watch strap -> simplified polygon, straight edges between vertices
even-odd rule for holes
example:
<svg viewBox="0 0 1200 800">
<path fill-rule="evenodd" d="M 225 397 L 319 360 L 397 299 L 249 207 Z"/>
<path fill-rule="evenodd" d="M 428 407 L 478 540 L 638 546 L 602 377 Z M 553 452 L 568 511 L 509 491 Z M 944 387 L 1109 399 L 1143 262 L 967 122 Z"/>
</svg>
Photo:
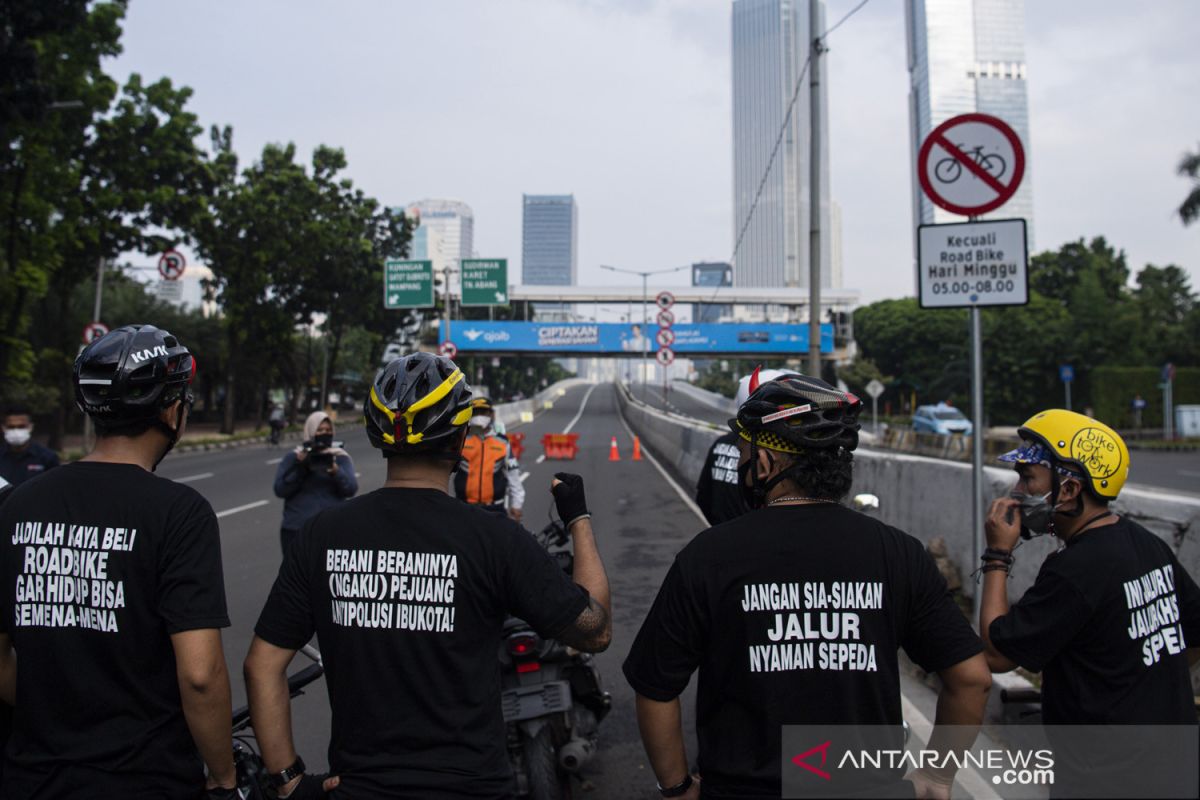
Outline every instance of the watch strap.
<svg viewBox="0 0 1200 800">
<path fill-rule="evenodd" d="M 305 772 L 305 765 L 301 757 L 297 756 L 296 760 L 288 767 L 277 773 L 273 773 L 269 774 L 269 781 L 272 787 L 278 789 L 282 787 Z"/>
<path fill-rule="evenodd" d="M 689 772 L 680 783 L 674 786 L 665 788 L 659 785 L 657 787 L 662 797 L 667 798 L 673 798 L 682 796 L 693 786 L 693 778 Z"/>
</svg>

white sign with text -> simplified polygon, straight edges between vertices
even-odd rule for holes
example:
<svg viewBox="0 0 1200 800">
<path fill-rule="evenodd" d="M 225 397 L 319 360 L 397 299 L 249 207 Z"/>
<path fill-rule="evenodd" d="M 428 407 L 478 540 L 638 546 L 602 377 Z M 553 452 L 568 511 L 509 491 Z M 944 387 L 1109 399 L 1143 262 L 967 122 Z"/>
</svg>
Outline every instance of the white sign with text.
<svg viewBox="0 0 1200 800">
<path fill-rule="evenodd" d="M 1023 305 L 1028 303 L 1028 266 L 1025 219 L 1012 219 L 920 226 L 918 232 L 918 281 L 920 307 L 927 308 L 970 307 Z"/>
</svg>

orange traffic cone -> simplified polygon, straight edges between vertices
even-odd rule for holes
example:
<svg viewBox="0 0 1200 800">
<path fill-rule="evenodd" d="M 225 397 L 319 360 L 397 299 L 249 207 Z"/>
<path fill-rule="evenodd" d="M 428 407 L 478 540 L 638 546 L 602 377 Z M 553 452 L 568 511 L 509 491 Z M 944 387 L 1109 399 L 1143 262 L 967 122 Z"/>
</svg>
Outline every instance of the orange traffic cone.
<svg viewBox="0 0 1200 800">
<path fill-rule="evenodd" d="M 642 459 L 639 437 L 635 435 L 633 438 L 633 444 L 632 461 L 641 461 Z"/>
<path fill-rule="evenodd" d="M 609 461 L 620 461 L 616 436 L 612 437 L 609 457 Z"/>
</svg>

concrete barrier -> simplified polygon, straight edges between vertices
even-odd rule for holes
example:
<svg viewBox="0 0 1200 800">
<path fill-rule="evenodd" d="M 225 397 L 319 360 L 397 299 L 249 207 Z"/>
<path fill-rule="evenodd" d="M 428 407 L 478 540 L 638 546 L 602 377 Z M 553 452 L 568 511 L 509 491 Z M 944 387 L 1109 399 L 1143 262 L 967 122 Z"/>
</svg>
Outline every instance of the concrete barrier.
<svg viewBox="0 0 1200 800">
<path fill-rule="evenodd" d="M 554 403 L 571 388 L 575 386 L 590 383 L 584 379 L 570 378 L 555 383 L 538 393 L 533 398 L 495 405 L 496 417 L 507 429 L 522 423 L 521 417 L 523 413 L 530 413 L 536 415 L 545 409 L 545 402 Z"/>
<path fill-rule="evenodd" d="M 927 543 L 936 536 L 945 539 L 949 555 L 963 573 L 965 593 L 973 594 L 977 586 L 967 577 L 974 569 L 972 540 L 971 465 L 964 463 L 882 450 L 860 449 L 855 454 L 853 492 L 869 492 L 880 497 L 879 518 Z M 621 411 L 635 432 L 686 489 L 693 489 L 712 442 L 724 431 L 686 417 L 653 409 L 635 400 L 623 386 L 617 386 Z M 1171 546 L 1182 565 L 1194 577 L 1200 577 L 1200 498 L 1127 487 L 1113 506 L 1115 511 L 1140 523 Z M 1023 543 L 1016 553 L 1010 596 L 1018 597 L 1031 585 L 1046 555 L 1054 549 L 1057 541 L 1047 536 Z M 985 496 L 988 501 L 1008 493 L 1016 477 L 1011 469 L 985 466 Z"/>
<path fill-rule="evenodd" d="M 731 417 L 735 415 L 737 410 L 732 399 L 720 394 L 697 387 L 685 381 L 672 381 L 671 389 L 677 391 L 697 401 L 708 405 L 716 410 L 727 414 Z"/>
</svg>

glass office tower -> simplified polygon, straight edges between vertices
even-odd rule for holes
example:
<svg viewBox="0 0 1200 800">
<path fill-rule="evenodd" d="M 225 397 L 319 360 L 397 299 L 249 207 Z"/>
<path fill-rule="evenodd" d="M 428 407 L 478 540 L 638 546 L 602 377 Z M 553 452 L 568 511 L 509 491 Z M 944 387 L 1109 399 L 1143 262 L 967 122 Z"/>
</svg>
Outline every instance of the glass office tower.
<svg viewBox="0 0 1200 800">
<path fill-rule="evenodd" d="M 522 283 L 529 285 L 559 285 L 568 286 L 577 284 L 578 214 L 573 195 L 533 195 L 525 194 L 523 201 Z"/>
<path fill-rule="evenodd" d="M 732 63 L 734 202 L 733 237 L 743 236 L 736 254 L 734 282 L 739 286 L 807 287 L 809 283 L 810 217 L 810 93 L 808 75 L 804 76 L 775 160 L 768 171 L 770 160 L 810 50 L 810 3 L 820 0 L 735 0 L 732 7 Z M 828 68 L 824 69 L 820 91 L 823 126 L 819 200 L 821 208 L 821 286 L 832 285 L 828 155 Z M 819 3 L 821 27 L 824 23 L 824 3 Z"/>
<path fill-rule="evenodd" d="M 935 127 L 955 115 L 977 112 L 999 117 L 1017 132 L 1025 150 L 1025 173 L 1020 187 L 1012 199 L 983 218 L 1025 218 L 1029 245 L 1033 249 L 1033 212 L 1029 122 L 1024 45 L 1024 0 L 905 0 L 908 63 L 910 74 L 910 150 L 913 160 L 913 212 L 915 225 L 960 221 L 964 218 L 937 207 L 925 196 L 916 177 L 915 159 L 923 141 Z"/>
</svg>

